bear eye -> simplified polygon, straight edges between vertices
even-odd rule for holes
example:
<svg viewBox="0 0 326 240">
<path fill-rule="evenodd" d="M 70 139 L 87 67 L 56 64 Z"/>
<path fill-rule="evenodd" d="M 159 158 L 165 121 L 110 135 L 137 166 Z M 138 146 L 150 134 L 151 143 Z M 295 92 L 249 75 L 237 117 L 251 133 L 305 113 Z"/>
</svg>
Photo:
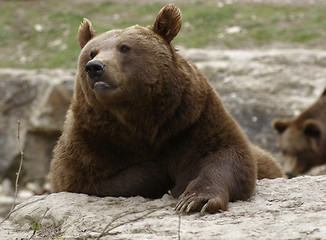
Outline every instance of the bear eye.
<svg viewBox="0 0 326 240">
<path fill-rule="evenodd" d="M 124 45 L 124 44 L 120 46 L 119 51 L 123 53 L 129 52 L 130 51 L 130 47 L 126 45 Z"/>
<path fill-rule="evenodd" d="M 90 54 L 90 58 L 93 59 L 97 54 L 97 52 L 95 51 L 91 51 Z"/>
</svg>

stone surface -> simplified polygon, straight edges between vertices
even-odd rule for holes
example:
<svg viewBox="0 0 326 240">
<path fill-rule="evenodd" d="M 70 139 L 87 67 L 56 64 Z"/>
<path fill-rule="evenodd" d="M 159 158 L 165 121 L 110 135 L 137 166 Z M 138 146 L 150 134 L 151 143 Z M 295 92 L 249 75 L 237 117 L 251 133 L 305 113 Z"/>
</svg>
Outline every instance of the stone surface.
<svg viewBox="0 0 326 240">
<path fill-rule="evenodd" d="M 275 155 L 278 154 L 277 139 L 276 133 L 271 127 L 271 123 L 274 118 L 291 118 L 299 113 L 317 99 L 326 85 L 326 51 L 314 50 L 293 49 L 283 50 L 221 51 L 213 50 L 209 51 L 205 50 L 189 49 L 191 50 L 181 51 L 185 56 L 193 60 L 204 73 L 222 98 L 225 106 L 229 111 L 238 121 L 249 137 L 254 143 L 270 151 Z"/>
<path fill-rule="evenodd" d="M 17 206 L 16 210 L 0 228 L 1 239 L 29 238 L 33 232 L 32 227 L 35 222 L 41 222 L 41 226 L 33 239 L 45 239 L 61 237 L 63 239 L 90 239 L 98 237 L 101 233 L 106 232 L 100 239 L 216 239 L 325 239 L 326 233 L 326 176 L 307 176 L 291 179 L 261 180 L 257 182 L 256 193 L 247 201 L 241 201 L 230 203 L 228 211 L 215 214 L 208 214 L 201 216 L 197 213 L 181 215 L 181 219 L 173 210 L 176 200 L 167 195 L 161 199 L 149 200 L 141 197 L 127 198 L 99 198 L 82 194 L 62 193 L 45 196 L 36 196 Z"/>
<path fill-rule="evenodd" d="M 36 181 L 43 182 L 45 176 L 48 171 L 49 164 L 52 154 L 52 150 L 59 135 L 61 127 L 65 118 L 65 114 L 69 105 L 73 90 L 74 71 L 69 70 L 31 70 L 1 69 L 0 72 L 0 170 L 0 178 L 9 178 L 14 181 L 19 164 L 21 147 L 24 153 L 24 162 L 21 177 L 21 182 Z M 17 140 L 18 128 L 17 121 L 20 121 L 20 132 L 19 130 L 20 141 Z"/>
</svg>

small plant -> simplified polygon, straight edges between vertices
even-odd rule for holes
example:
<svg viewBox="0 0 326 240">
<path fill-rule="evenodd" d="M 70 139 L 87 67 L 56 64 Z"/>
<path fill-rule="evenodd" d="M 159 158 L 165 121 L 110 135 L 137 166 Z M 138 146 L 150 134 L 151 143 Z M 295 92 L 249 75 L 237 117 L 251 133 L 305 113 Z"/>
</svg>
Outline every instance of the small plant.
<svg viewBox="0 0 326 240">
<path fill-rule="evenodd" d="M 50 208 L 47 208 L 40 220 L 39 222 L 35 222 L 32 227 L 33 231 L 33 233 L 29 239 L 30 240 L 34 237 L 36 233 L 41 227 L 41 223 L 49 209 Z"/>
<path fill-rule="evenodd" d="M 33 228 L 34 231 L 36 231 L 40 229 L 40 224 L 38 223 L 34 223 L 32 228 Z"/>
</svg>

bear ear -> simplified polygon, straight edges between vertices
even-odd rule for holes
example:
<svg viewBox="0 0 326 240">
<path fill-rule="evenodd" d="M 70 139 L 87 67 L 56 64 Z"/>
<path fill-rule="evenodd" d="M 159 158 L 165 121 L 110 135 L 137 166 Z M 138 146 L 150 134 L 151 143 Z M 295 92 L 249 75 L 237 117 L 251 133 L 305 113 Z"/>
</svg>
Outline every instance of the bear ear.
<svg viewBox="0 0 326 240">
<path fill-rule="evenodd" d="M 280 119 L 275 119 L 272 124 L 272 127 L 280 134 L 282 134 L 286 129 L 289 125 L 289 122 L 288 121 L 278 120 Z"/>
<path fill-rule="evenodd" d="M 86 18 L 85 17 L 79 28 L 78 33 L 78 40 L 81 48 L 83 48 L 91 38 L 93 38 L 96 34 L 95 30 L 94 30 L 92 25 L 90 21 Z"/>
<path fill-rule="evenodd" d="M 319 122 L 313 119 L 308 119 L 306 120 L 305 121 L 303 127 L 305 135 L 309 136 L 310 137 L 319 137 L 321 133 L 321 127 Z"/>
<path fill-rule="evenodd" d="M 161 36 L 169 43 L 173 40 L 178 33 L 181 27 L 181 20 L 182 18 L 180 10 L 176 6 L 172 4 L 168 4 L 160 10 L 154 22 L 153 29 L 153 31 Z"/>
</svg>

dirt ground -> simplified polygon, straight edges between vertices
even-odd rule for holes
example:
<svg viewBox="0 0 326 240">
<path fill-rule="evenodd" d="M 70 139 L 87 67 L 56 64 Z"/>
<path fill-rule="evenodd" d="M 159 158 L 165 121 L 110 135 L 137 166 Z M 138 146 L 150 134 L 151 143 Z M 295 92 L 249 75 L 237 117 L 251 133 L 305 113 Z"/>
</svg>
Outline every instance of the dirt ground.
<svg viewBox="0 0 326 240">
<path fill-rule="evenodd" d="M 201 216 L 197 213 L 178 215 L 173 210 L 176 201 L 166 194 L 162 199 L 150 200 L 141 197 L 127 198 L 99 198 L 81 194 L 63 193 L 34 197 L 18 206 L 9 221 L 5 222 L 0 228 L 1 239 L 27 239 L 33 235 L 32 225 L 38 221 L 41 227 L 32 239 L 117 239 L 183 239 L 302 239 L 325 239 L 326 233 L 326 176 L 310 177 L 306 176 L 289 180 L 283 179 L 258 181 L 255 194 L 247 201 L 230 202 L 229 211 Z"/>
</svg>

